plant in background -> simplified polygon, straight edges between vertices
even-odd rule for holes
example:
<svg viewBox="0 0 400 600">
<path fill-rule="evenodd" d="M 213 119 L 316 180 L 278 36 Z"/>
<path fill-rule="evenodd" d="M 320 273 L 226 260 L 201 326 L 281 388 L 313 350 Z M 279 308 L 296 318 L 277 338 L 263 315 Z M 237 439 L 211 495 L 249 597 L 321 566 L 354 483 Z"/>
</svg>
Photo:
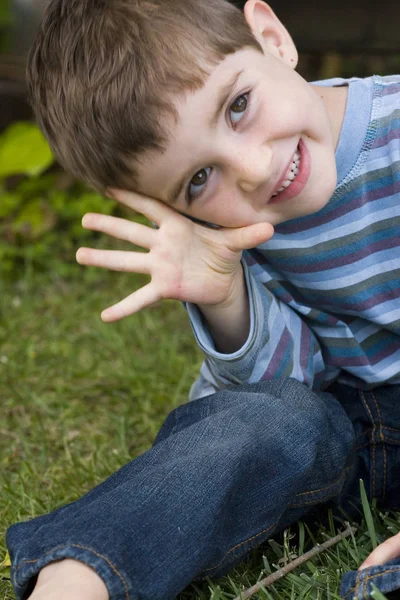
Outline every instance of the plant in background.
<svg viewBox="0 0 400 600">
<path fill-rule="evenodd" d="M 13 17 L 11 9 L 11 0 L 0 0 L 0 52 L 4 52 L 8 49 L 10 38 L 10 30 L 13 23 Z"/>
<path fill-rule="evenodd" d="M 53 266 L 56 261 L 63 272 L 68 271 L 68 265 L 74 264 L 76 248 L 84 241 L 93 238 L 94 234 L 82 228 L 81 219 L 86 212 L 100 212 L 111 215 L 117 211 L 116 203 L 87 188 L 57 167 L 54 157 L 45 139 L 36 125 L 28 121 L 12 124 L 0 137 L 0 278 L 15 279 L 21 275 L 21 270 L 28 265 L 36 269 L 43 270 Z"/>
<path fill-rule="evenodd" d="M 0 27 L 6 27 L 12 24 L 11 2 L 10 0 L 3 0 L 0 4 Z"/>
</svg>

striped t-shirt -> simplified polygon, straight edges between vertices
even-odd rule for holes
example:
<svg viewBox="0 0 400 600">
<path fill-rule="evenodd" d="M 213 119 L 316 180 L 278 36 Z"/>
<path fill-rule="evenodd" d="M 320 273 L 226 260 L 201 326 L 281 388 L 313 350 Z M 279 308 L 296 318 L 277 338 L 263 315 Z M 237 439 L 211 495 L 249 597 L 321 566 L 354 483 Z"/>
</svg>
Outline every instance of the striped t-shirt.
<svg viewBox="0 0 400 600">
<path fill-rule="evenodd" d="M 187 307 L 196 338 L 206 357 L 200 378 L 192 388 L 191 398 L 203 396 L 232 383 L 253 382 L 281 377 L 293 377 L 316 390 L 324 389 L 334 380 L 361 388 L 400 383 L 400 76 L 376 77 L 365 79 L 320 81 L 321 85 L 349 85 L 347 108 L 336 152 L 338 182 L 334 195 L 323 209 L 312 215 L 292 220 L 275 227 L 275 234 L 269 242 L 244 253 L 243 259 L 250 302 L 251 328 L 248 340 L 240 350 L 230 355 L 218 353 L 197 308 L 191 304 Z"/>
</svg>

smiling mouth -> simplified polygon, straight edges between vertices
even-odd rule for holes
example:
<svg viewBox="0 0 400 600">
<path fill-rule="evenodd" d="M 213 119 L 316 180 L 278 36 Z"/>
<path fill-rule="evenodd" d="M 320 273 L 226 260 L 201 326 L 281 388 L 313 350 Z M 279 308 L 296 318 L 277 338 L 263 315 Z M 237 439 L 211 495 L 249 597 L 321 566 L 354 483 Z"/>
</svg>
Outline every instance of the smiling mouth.
<svg viewBox="0 0 400 600">
<path fill-rule="evenodd" d="M 286 189 L 290 187 L 295 180 L 299 172 L 301 159 L 300 153 L 299 146 L 298 146 L 293 156 L 292 161 L 290 165 L 283 181 L 280 187 L 277 191 L 272 194 L 271 199 L 277 196 Z"/>
</svg>

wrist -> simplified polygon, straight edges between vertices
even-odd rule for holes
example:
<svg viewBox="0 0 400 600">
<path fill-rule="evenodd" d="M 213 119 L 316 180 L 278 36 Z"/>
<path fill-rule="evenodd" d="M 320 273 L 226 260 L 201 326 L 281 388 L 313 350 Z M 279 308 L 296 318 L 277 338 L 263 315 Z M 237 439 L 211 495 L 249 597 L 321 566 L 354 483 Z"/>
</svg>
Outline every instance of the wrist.
<svg viewBox="0 0 400 600">
<path fill-rule="evenodd" d="M 247 298 L 247 291 L 244 273 L 242 265 L 239 263 L 238 269 L 232 277 L 232 281 L 227 294 L 224 299 L 219 302 L 212 304 L 206 304 L 198 303 L 198 306 L 201 311 L 205 310 L 207 312 L 211 311 L 216 312 L 222 312 L 235 306 L 242 302 L 244 298 Z"/>
<path fill-rule="evenodd" d="M 248 338 L 250 330 L 250 308 L 246 282 L 244 272 L 241 264 L 237 279 L 233 283 L 229 294 L 224 301 L 218 304 L 208 305 L 198 305 L 203 317 L 208 325 L 209 331 L 214 341 L 215 348 L 219 353 L 230 354 L 239 350 L 244 344 Z"/>
</svg>

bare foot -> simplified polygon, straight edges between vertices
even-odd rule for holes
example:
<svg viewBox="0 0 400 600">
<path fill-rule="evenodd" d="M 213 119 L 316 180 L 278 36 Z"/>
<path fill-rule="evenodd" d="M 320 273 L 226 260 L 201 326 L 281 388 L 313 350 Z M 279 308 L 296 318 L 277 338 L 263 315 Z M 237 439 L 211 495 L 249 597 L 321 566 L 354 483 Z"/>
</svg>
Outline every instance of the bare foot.
<svg viewBox="0 0 400 600">
<path fill-rule="evenodd" d="M 109 596 L 107 588 L 103 581 L 94 570 L 83 563 L 72 559 L 65 559 L 60 561 L 52 563 L 45 567 L 40 571 L 36 585 L 32 594 L 28 600 L 109 600 Z"/>
</svg>

